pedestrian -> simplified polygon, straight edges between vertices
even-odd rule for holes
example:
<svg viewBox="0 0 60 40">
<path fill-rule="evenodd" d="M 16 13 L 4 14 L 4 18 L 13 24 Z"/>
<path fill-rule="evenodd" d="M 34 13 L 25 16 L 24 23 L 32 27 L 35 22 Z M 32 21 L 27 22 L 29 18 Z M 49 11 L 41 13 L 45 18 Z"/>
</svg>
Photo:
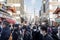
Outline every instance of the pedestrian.
<svg viewBox="0 0 60 40">
<path fill-rule="evenodd" d="M 18 24 L 14 24 L 14 26 L 13 24 L 14 30 L 12 34 L 12 40 L 17 40 L 18 38 Z"/>
<path fill-rule="evenodd" d="M 18 39 L 16 40 L 23 40 L 23 36 L 21 28 L 22 27 L 19 23 L 18 32 Z"/>
<path fill-rule="evenodd" d="M 59 40 L 59 39 L 57 35 L 58 31 L 58 27 L 53 26 L 52 29 L 52 36 L 54 40 Z"/>
<path fill-rule="evenodd" d="M 10 36 L 10 32 L 9 23 L 6 21 L 4 21 L 2 25 L 2 29 L 3 27 L 1 35 L 1 40 L 8 40 Z"/>
<path fill-rule="evenodd" d="M 42 34 L 41 36 L 40 32 L 37 28 L 37 26 L 34 26 L 32 32 L 32 40 L 42 40 Z"/>
<path fill-rule="evenodd" d="M 48 34 L 52 36 L 52 27 L 50 26 L 47 27 Z"/>
<path fill-rule="evenodd" d="M 24 30 L 23 35 L 23 40 L 31 40 L 31 35 L 29 31 L 26 30 L 28 29 L 22 29 Z"/>
<path fill-rule="evenodd" d="M 23 40 L 31 40 L 31 34 L 29 26 L 25 25 L 23 25 L 22 30 L 23 34 L 22 32 L 23 38 Z"/>
<path fill-rule="evenodd" d="M 32 40 L 36 40 L 37 36 L 36 37 L 37 31 L 37 27 L 35 26 L 33 26 L 32 33 Z"/>
<path fill-rule="evenodd" d="M 47 32 L 47 27 L 43 26 L 42 25 L 40 32 L 43 36 L 43 40 L 53 40 L 53 39 Z"/>
</svg>

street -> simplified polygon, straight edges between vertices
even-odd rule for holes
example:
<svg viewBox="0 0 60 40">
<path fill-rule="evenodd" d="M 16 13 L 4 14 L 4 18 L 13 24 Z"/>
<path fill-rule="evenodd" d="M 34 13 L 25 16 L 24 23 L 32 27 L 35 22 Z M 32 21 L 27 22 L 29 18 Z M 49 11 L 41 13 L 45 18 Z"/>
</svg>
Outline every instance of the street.
<svg viewBox="0 0 60 40">
<path fill-rule="evenodd" d="M 60 0 L 0 0 L 0 40 L 60 40 Z"/>
</svg>

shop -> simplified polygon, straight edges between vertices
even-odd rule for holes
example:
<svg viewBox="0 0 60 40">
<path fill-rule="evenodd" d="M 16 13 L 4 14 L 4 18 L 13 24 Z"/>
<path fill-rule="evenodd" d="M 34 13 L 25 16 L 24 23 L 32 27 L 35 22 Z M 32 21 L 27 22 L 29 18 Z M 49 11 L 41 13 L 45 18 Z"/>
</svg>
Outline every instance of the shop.
<svg viewBox="0 0 60 40">
<path fill-rule="evenodd" d="M 0 22 L 5 21 L 9 22 L 10 23 L 15 24 L 15 20 L 13 20 L 11 15 L 6 11 L 2 9 L 0 9 Z"/>
</svg>

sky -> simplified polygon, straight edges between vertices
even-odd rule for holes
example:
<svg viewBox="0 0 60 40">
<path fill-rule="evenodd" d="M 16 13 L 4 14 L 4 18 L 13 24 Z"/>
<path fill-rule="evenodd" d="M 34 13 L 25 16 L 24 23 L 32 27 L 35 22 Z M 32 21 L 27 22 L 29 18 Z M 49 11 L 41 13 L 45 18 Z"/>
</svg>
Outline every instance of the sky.
<svg viewBox="0 0 60 40">
<path fill-rule="evenodd" d="M 34 8 L 35 10 L 35 15 L 38 15 L 39 13 L 40 8 L 41 10 L 41 3 L 42 5 L 41 0 L 24 0 L 24 4 L 25 12 L 26 12 L 33 15 L 34 13 Z"/>
</svg>

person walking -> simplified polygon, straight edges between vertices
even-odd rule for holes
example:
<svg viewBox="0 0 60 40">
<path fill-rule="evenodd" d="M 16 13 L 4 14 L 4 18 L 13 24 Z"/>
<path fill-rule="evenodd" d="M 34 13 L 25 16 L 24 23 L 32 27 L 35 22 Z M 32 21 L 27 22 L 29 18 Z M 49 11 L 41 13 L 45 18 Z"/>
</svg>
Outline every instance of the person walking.
<svg viewBox="0 0 60 40">
<path fill-rule="evenodd" d="M 59 39 L 57 35 L 58 31 L 58 27 L 53 26 L 52 29 L 52 36 L 54 40 L 59 40 Z"/>
<path fill-rule="evenodd" d="M 13 24 L 14 30 L 12 34 L 12 40 L 17 40 L 18 38 L 18 24 L 14 24 L 14 26 Z"/>
<path fill-rule="evenodd" d="M 2 29 L 3 27 L 1 35 L 1 40 L 8 40 L 10 36 L 10 30 L 8 22 L 4 21 L 2 25 Z"/>
<path fill-rule="evenodd" d="M 34 26 L 32 32 L 32 40 L 42 40 L 42 34 L 41 36 L 40 32 L 37 28 L 37 26 Z"/>
<path fill-rule="evenodd" d="M 47 32 L 47 27 L 43 26 L 42 25 L 40 32 L 43 36 L 43 40 L 54 40 Z"/>
<path fill-rule="evenodd" d="M 21 27 L 23 38 L 23 40 L 31 40 L 31 34 L 30 30 L 27 25 L 23 25 L 22 29 Z"/>
</svg>

